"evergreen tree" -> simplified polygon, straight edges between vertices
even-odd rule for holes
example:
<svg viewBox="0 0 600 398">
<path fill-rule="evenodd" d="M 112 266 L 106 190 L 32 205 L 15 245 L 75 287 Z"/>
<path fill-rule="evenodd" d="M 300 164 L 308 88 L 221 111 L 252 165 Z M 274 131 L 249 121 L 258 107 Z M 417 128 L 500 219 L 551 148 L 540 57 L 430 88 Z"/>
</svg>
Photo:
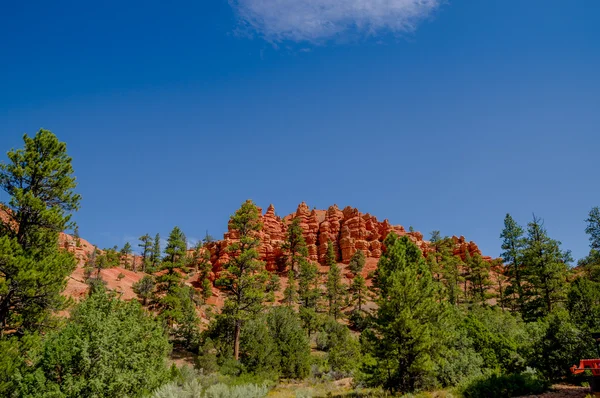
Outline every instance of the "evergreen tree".
<svg viewBox="0 0 600 398">
<path fill-rule="evenodd" d="M 237 231 L 239 235 L 239 240 L 231 244 L 228 248 L 231 257 L 216 283 L 228 296 L 222 312 L 232 320 L 233 328 L 233 352 L 235 360 L 239 359 L 240 353 L 239 346 L 241 330 L 245 321 L 261 310 L 265 297 L 265 284 L 268 279 L 268 275 L 264 268 L 264 263 L 259 260 L 259 255 L 257 251 L 260 241 L 257 235 L 262 228 L 259 210 L 251 200 L 247 200 L 230 218 L 230 225 L 232 229 Z"/>
<path fill-rule="evenodd" d="M 578 264 L 586 273 L 588 277 L 597 282 L 600 282 L 600 207 L 594 207 L 589 213 L 585 223 L 587 223 L 585 231 L 589 236 L 590 246 L 590 253 L 584 258 L 579 261 Z"/>
<path fill-rule="evenodd" d="M 341 315 L 343 289 L 342 285 L 340 268 L 338 267 L 334 251 L 333 245 L 330 241 L 327 247 L 326 260 L 326 264 L 329 268 L 327 276 L 326 289 L 329 306 L 329 314 L 336 319 Z"/>
<path fill-rule="evenodd" d="M 44 325 L 51 312 L 62 309 L 64 297 L 60 295 L 66 284 L 67 277 L 75 267 L 75 260 L 72 254 L 58 250 L 58 233 L 72 226 L 70 222 L 71 213 L 79 208 L 80 196 L 73 191 L 76 185 L 70 158 L 66 151 L 66 144 L 61 142 L 50 131 L 41 130 L 32 138 L 24 134 L 24 149 L 12 150 L 8 152 L 9 163 L 0 163 L 0 187 L 11 196 L 9 202 L 0 205 L 8 209 L 5 213 L 9 220 L 0 223 L 0 334 L 7 330 L 36 329 Z"/>
<path fill-rule="evenodd" d="M 600 207 L 594 207 L 589 213 L 586 220 L 587 224 L 585 231 L 589 236 L 590 246 L 592 250 L 600 251 Z"/>
<path fill-rule="evenodd" d="M 142 304 L 146 307 L 148 300 L 152 298 L 155 290 L 156 286 L 154 279 L 154 277 L 148 275 L 144 275 L 140 280 L 132 285 L 133 290 L 142 300 Z"/>
<path fill-rule="evenodd" d="M 288 306 L 293 306 L 297 301 L 297 289 L 295 277 L 294 275 L 295 273 L 291 268 L 288 272 L 288 280 L 286 288 L 284 291 L 284 295 L 283 302 Z"/>
<path fill-rule="evenodd" d="M 186 255 L 187 251 L 187 242 L 186 238 L 184 234 L 179 227 L 175 226 L 169 235 L 167 240 L 167 244 L 165 250 L 166 256 L 164 257 L 164 261 L 167 261 L 173 264 L 177 264 L 182 265 L 185 260 Z"/>
<path fill-rule="evenodd" d="M 124 268 L 127 269 L 129 268 L 129 256 L 131 255 L 132 251 L 132 247 L 130 243 L 126 242 L 120 252 L 120 257 Z M 132 264 L 132 268 L 134 272 L 136 272 L 135 263 L 135 259 L 133 259 Z"/>
<path fill-rule="evenodd" d="M 299 298 L 303 307 L 316 310 L 320 294 L 318 266 L 306 260 L 302 260 L 300 263 L 299 284 Z"/>
<path fill-rule="evenodd" d="M 352 300 L 355 304 L 358 311 L 362 311 L 362 307 L 366 300 L 367 296 L 367 288 L 366 283 L 364 277 L 360 274 L 356 275 L 351 284 L 349 290 L 351 294 Z"/>
<path fill-rule="evenodd" d="M 472 294 L 471 295 L 473 302 L 478 303 L 484 303 L 489 297 L 488 291 L 491 287 L 492 283 L 490 279 L 490 274 L 491 264 L 483 259 L 480 254 L 477 253 L 471 258 L 470 265 L 469 279 L 471 283 Z"/>
<path fill-rule="evenodd" d="M 361 250 L 357 250 L 353 255 L 349 263 L 349 268 L 355 275 L 360 273 L 363 269 L 366 261 L 365 258 L 364 252 Z"/>
<path fill-rule="evenodd" d="M 300 221 L 298 218 L 294 218 L 288 227 L 286 238 L 286 241 L 283 243 L 282 248 L 286 253 L 286 266 L 293 271 L 296 276 L 299 269 L 299 262 L 308 257 L 308 250 L 303 235 L 303 231 L 300 225 Z"/>
<path fill-rule="evenodd" d="M 523 228 L 517 224 L 510 214 L 507 214 L 504 221 L 504 228 L 500 236 L 503 240 L 501 247 L 503 251 L 500 255 L 509 269 L 508 275 L 510 287 L 507 290 L 506 294 L 512 297 L 512 310 L 521 308 L 523 304 L 522 268 L 523 246 L 525 241 L 523 236 L 524 232 Z"/>
<path fill-rule="evenodd" d="M 551 313 L 556 303 L 565 301 L 567 292 L 567 263 L 571 260 L 570 253 L 561 251 L 559 242 L 548 237 L 542 220 L 534 215 L 533 219 L 528 225 L 526 238 L 523 253 L 523 261 L 528 285 L 526 293 L 527 299 L 526 306 L 524 313 L 525 318 L 530 319 Z"/>
<path fill-rule="evenodd" d="M 205 300 L 212 296 L 212 284 L 209 279 L 209 275 L 212 271 L 212 264 L 210 260 L 210 252 L 205 241 L 199 241 L 196 246 L 192 260 L 198 274 L 198 280 L 202 287 L 202 296 Z"/>
<path fill-rule="evenodd" d="M 152 251 L 152 266 L 154 269 L 158 268 L 161 262 L 161 255 L 162 251 L 161 250 L 160 236 L 157 232 L 154 239 L 154 243 Z"/>
<path fill-rule="evenodd" d="M 73 233 L 73 237 L 77 248 L 81 246 L 81 241 L 79 231 L 79 227 L 76 225 L 74 228 Z"/>
<path fill-rule="evenodd" d="M 152 239 L 149 234 L 145 234 L 139 238 L 140 242 L 138 245 L 142 250 L 142 272 L 145 273 L 148 267 L 151 253 L 152 253 Z"/>
<path fill-rule="evenodd" d="M 440 324 L 446 313 L 444 304 L 436 301 L 437 287 L 419 249 L 405 236 L 399 238 L 391 232 L 384 241 L 385 251 L 379 261 L 375 283 L 379 296 L 377 300 L 378 309 L 373 321 L 373 329 L 365 332 L 365 348 L 369 356 L 363 369 L 369 382 L 374 385 L 381 385 L 388 390 L 408 392 L 428 386 L 435 370 L 435 358 L 444 348 L 444 341 L 436 336 L 444 331 Z"/>
</svg>

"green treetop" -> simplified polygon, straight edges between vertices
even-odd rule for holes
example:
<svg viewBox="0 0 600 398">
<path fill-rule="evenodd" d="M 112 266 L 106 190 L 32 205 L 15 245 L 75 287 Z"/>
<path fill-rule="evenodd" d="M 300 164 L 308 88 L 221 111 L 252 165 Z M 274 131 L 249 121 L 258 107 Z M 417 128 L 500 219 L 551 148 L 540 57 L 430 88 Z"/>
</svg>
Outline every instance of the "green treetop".
<svg viewBox="0 0 600 398">
<path fill-rule="evenodd" d="M 522 269 L 522 263 L 524 239 L 523 235 L 524 231 L 522 227 L 517 224 L 510 214 L 507 214 L 504 220 L 504 228 L 500 236 L 502 239 L 502 251 L 501 256 L 505 263 L 509 268 L 508 276 L 509 278 L 509 285 L 506 294 L 512 298 L 512 308 L 517 309 L 521 307 L 523 303 Z"/>
<path fill-rule="evenodd" d="M 349 263 L 349 269 L 355 274 L 361 273 L 366 261 L 365 258 L 364 252 L 361 250 L 357 250 L 353 255 Z"/>
<path fill-rule="evenodd" d="M 299 269 L 299 263 L 302 259 L 306 259 L 308 256 L 308 250 L 303 235 L 303 231 L 300 225 L 300 222 L 298 218 L 294 218 L 290 224 L 287 231 L 286 239 L 281 248 L 287 253 L 286 264 L 296 275 Z"/>
<path fill-rule="evenodd" d="M 552 239 L 548 236 L 541 219 L 535 216 L 528 225 L 526 238 L 523 253 L 523 260 L 528 286 L 526 293 L 528 301 L 524 313 L 525 318 L 533 318 L 551 313 L 556 303 L 565 301 L 567 292 L 567 263 L 571 260 L 570 252 L 563 252 L 560 248 L 560 242 Z"/>
<path fill-rule="evenodd" d="M 240 334 L 244 321 L 261 310 L 265 297 L 265 285 L 269 275 L 265 270 L 263 261 L 259 261 L 259 255 L 257 249 L 260 243 L 257 233 L 262 229 L 259 210 L 252 201 L 248 199 L 230 218 L 230 225 L 232 229 L 237 231 L 239 235 L 239 240 L 231 244 L 228 248 L 231 258 L 216 282 L 228 296 L 222 313 L 232 318 L 234 336 L 233 351 L 235 360 L 239 359 L 239 350 Z"/>
<path fill-rule="evenodd" d="M 8 221 L 0 224 L 0 335 L 4 330 L 36 329 L 46 324 L 51 310 L 61 310 L 64 300 L 60 293 L 66 285 L 67 277 L 75 267 L 74 257 L 69 253 L 58 250 L 58 233 L 70 227 L 71 213 L 79 208 L 80 196 L 73 191 L 76 185 L 70 158 L 66 151 L 66 144 L 60 141 L 50 131 L 41 130 L 32 138 L 24 134 L 24 148 L 8 152 L 9 163 L 0 163 L 0 187 L 11 196 L 9 202 L 0 205 L 7 208 Z"/>
<path fill-rule="evenodd" d="M 439 323 L 445 312 L 445 306 L 437 300 L 437 286 L 419 249 L 405 236 L 399 238 L 391 232 L 384 241 L 385 251 L 379 261 L 375 284 L 379 294 L 377 312 L 373 320 L 373 330 L 366 331 L 365 338 L 367 343 L 365 347 L 372 360 L 366 362 L 364 370 L 368 380 L 371 384 L 384 386 L 387 390 L 410 392 L 424 385 L 435 373 L 435 357 L 441 348 L 441 343 L 436 341 L 436 334 L 442 329 Z"/>
<path fill-rule="evenodd" d="M 152 239 L 149 234 L 145 234 L 139 238 L 140 243 L 138 245 L 142 250 L 142 272 L 145 273 L 149 265 L 150 255 L 152 251 Z"/>
<path fill-rule="evenodd" d="M 326 260 L 329 270 L 327 276 L 326 287 L 326 291 L 329 304 L 329 314 L 336 319 L 341 316 L 341 312 L 343 297 L 343 288 L 341 278 L 341 271 L 335 259 L 333 244 L 329 242 L 327 247 Z"/>
</svg>

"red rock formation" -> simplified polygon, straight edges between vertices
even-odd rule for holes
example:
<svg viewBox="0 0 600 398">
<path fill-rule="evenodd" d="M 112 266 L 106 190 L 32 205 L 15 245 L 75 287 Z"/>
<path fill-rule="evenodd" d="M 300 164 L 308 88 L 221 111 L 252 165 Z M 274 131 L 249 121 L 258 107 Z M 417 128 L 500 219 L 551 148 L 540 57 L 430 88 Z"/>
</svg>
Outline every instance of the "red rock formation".
<svg viewBox="0 0 600 398">
<path fill-rule="evenodd" d="M 336 204 L 325 210 L 310 210 L 306 203 L 302 202 L 295 212 L 282 219 L 276 216 L 273 205 L 269 206 L 266 213 L 260 217 L 264 227 L 259 234 L 261 241 L 259 251 L 262 260 L 266 262 L 267 269 L 274 271 L 281 262 L 281 258 L 284 253 L 280 248 L 286 237 L 287 227 L 294 218 L 298 218 L 309 250 L 310 260 L 323 263 L 329 240 L 333 243 L 339 262 L 348 263 L 354 253 L 358 250 L 362 250 L 367 258 L 379 258 L 382 253 L 384 240 L 391 231 L 400 236 L 408 236 L 425 254 L 430 250 L 429 242 L 423 239 L 423 235 L 419 232 L 408 232 L 400 225 L 391 225 L 387 219 L 381 222 L 368 213 L 364 214 L 351 207 L 347 207 L 340 211 Z M 237 239 L 237 232 L 230 229 L 224 236 L 224 240 L 211 243 L 209 247 L 215 277 L 229 258 L 226 248 Z M 455 244 L 454 253 L 464 259 L 465 253 L 476 254 L 482 253 L 474 242 L 469 242 L 462 236 L 453 238 Z M 483 257 L 490 262 L 491 257 Z"/>
</svg>

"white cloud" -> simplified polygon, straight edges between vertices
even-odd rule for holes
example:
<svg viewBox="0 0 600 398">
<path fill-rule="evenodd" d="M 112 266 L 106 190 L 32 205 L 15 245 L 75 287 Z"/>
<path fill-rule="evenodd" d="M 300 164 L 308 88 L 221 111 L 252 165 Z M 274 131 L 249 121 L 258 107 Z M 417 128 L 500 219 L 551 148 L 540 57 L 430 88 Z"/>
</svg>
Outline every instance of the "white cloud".
<svg viewBox="0 0 600 398">
<path fill-rule="evenodd" d="M 229 0 L 244 25 L 255 31 L 269 41 L 274 42 L 292 41 L 318 43 L 336 38 L 349 33 L 356 33 L 362 36 L 372 36 L 383 33 L 399 34 L 414 31 L 419 22 L 431 15 L 444 0 Z"/>
</svg>

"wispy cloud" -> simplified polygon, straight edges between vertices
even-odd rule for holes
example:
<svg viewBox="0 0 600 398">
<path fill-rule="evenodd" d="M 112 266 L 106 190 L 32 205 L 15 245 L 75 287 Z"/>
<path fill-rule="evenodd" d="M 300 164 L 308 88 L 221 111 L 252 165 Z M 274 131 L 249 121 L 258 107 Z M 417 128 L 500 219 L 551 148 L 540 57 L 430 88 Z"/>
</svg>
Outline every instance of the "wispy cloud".
<svg viewBox="0 0 600 398">
<path fill-rule="evenodd" d="M 444 0 L 228 0 L 236 11 L 243 25 L 271 42 L 277 43 L 288 41 L 318 43 L 341 37 L 348 34 L 358 34 L 362 36 L 374 36 L 387 33 L 400 34 L 414 31 L 419 23 L 437 9 Z"/>
</svg>

